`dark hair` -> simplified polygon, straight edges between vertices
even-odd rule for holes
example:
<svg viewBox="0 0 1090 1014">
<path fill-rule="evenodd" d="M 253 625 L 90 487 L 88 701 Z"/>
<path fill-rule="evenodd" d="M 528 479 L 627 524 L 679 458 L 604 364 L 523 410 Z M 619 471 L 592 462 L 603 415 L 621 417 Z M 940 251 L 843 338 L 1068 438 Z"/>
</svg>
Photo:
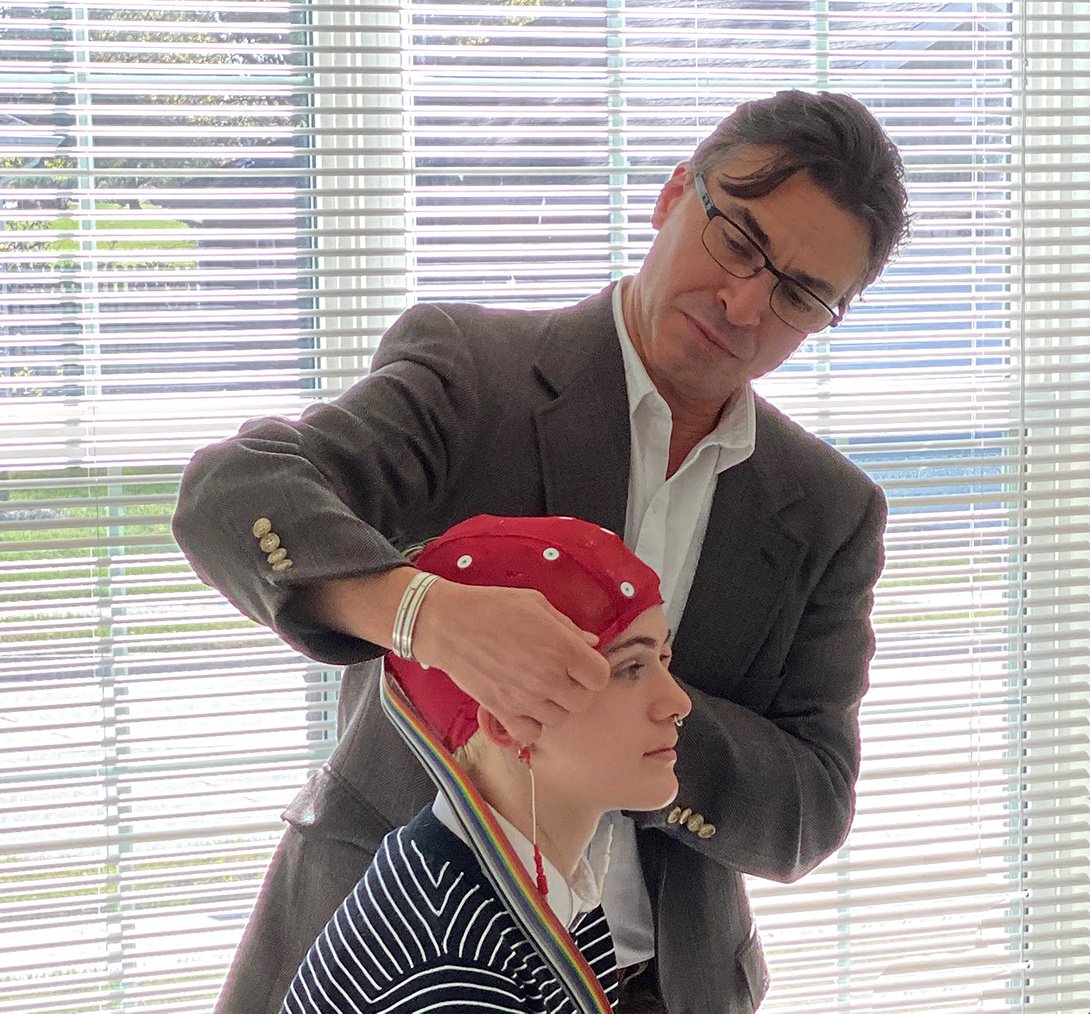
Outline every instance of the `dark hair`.
<svg viewBox="0 0 1090 1014">
<path fill-rule="evenodd" d="M 689 162 L 690 169 L 706 176 L 741 147 L 753 145 L 771 148 L 775 154 L 760 170 L 744 178 L 716 177 L 727 193 L 742 199 L 765 196 L 798 171 L 806 171 L 835 203 L 861 220 L 869 229 L 871 240 L 864 288 L 876 278 L 908 233 L 907 196 L 903 181 L 904 169 L 898 150 L 873 115 L 858 100 L 843 94 L 786 90 L 767 98 L 743 103 L 717 125 L 714 131 L 700 143 Z"/>
</svg>

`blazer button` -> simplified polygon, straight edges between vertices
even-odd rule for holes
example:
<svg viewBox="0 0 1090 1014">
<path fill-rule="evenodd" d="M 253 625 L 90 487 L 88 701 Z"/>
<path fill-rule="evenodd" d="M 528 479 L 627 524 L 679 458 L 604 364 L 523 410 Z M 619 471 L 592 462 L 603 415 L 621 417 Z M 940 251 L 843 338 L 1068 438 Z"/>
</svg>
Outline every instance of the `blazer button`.
<svg viewBox="0 0 1090 1014">
<path fill-rule="evenodd" d="M 668 824 L 674 824 L 679 821 L 682 810 L 680 806 L 675 806 L 666 817 Z"/>
<path fill-rule="evenodd" d="M 691 808 L 685 806 L 681 811 L 678 817 L 678 821 L 683 824 L 686 823 L 693 812 Z"/>
<path fill-rule="evenodd" d="M 704 819 L 702 815 L 698 813 L 694 813 L 686 822 L 686 826 L 689 831 L 694 833 L 698 832 L 704 823 Z"/>
<path fill-rule="evenodd" d="M 287 550 L 282 546 L 267 554 L 267 560 L 270 565 L 275 565 L 287 557 Z"/>
<path fill-rule="evenodd" d="M 252 533 L 254 537 L 259 539 L 271 531 L 272 527 L 271 521 L 267 518 L 261 517 L 254 521 L 252 528 Z"/>
<path fill-rule="evenodd" d="M 716 829 L 715 825 L 708 823 L 703 823 L 697 832 L 698 838 L 707 839 L 711 837 L 716 833 Z"/>
<path fill-rule="evenodd" d="M 280 547 L 280 537 L 274 532 L 269 532 L 260 539 L 259 546 L 262 552 L 268 554 Z"/>
<path fill-rule="evenodd" d="M 285 558 L 272 565 L 273 571 L 280 572 L 288 569 L 293 566 L 293 561 L 289 558 Z"/>
</svg>

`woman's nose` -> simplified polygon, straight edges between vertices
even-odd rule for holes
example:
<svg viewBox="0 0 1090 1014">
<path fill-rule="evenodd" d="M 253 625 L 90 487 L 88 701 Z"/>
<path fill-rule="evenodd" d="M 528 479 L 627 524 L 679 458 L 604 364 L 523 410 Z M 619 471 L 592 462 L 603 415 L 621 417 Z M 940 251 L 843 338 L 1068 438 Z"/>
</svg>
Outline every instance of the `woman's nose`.
<svg viewBox="0 0 1090 1014">
<path fill-rule="evenodd" d="M 675 714 L 681 718 L 688 716 L 692 709 L 692 702 L 687 692 L 675 682 L 677 692 L 677 697 L 673 712 Z"/>
<path fill-rule="evenodd" d="M 664 682 L 659 703 L 659 711 L 664 718 L 672 718 L 676 716 L 682 718 L 686 717 L 692 710 L 692 701 L 687 693 L 665 668 L 663 674 Z"/>
</svg>

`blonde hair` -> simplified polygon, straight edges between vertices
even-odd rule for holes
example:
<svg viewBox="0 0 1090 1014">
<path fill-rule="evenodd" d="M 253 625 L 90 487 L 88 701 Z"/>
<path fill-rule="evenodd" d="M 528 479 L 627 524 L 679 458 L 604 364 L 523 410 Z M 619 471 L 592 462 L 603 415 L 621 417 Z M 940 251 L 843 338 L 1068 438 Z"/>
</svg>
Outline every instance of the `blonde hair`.
<svg viewBox="0 0 1090 1014">
<path fill-rule="evenodd" d="M 484 752 L 486 748 L 486 737 L 478 728 L 466 743 L 456 748 L 452 755 L 455 761 L 472 779 L 479 771 Z"/>
</svg>

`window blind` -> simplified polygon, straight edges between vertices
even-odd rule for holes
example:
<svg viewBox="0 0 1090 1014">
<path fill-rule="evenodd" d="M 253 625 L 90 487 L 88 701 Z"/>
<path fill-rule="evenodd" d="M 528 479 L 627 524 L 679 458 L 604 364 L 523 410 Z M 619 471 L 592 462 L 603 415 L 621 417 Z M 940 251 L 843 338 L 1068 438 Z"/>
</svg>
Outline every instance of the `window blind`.
<svg viewBox="0 0 1090 1014">
<path fill-rule="evenodd" d="M 891 501 L 887 566 L 874 608 L 879 647 L 863 712 L 864 764 L 856 825 L 846 847 L 798 885 L 750 884 L 774 977 L 765 1011 L 1086 1011 L 1090 960 L 1090 584 L 1088 258 L 1090 246 L 1088 3 L 793 2 L 341 3 L 69 3 L 0 3 L 0 582 L 0 917 L 0 1011 L 208 1010 L 280 832 L 279 811 L 332 746 L 338 674 L 294 655 L 194 580 L 168 537 L 178 474 L 192 451 L 258 414 L 294 414 L 352 383 L 393 315 L 416 299 L 454 299 L 523 306 L 564 305 L 635 269 L 651 237 L 650 208 L 665 176 L 736 102 L 788 86 L 848 91 L 872 107 L 903 150 L 915 218 L 913 242 L 839 328 L 813 338 L 760 391 L 878 478 Z"/>
</svg>

